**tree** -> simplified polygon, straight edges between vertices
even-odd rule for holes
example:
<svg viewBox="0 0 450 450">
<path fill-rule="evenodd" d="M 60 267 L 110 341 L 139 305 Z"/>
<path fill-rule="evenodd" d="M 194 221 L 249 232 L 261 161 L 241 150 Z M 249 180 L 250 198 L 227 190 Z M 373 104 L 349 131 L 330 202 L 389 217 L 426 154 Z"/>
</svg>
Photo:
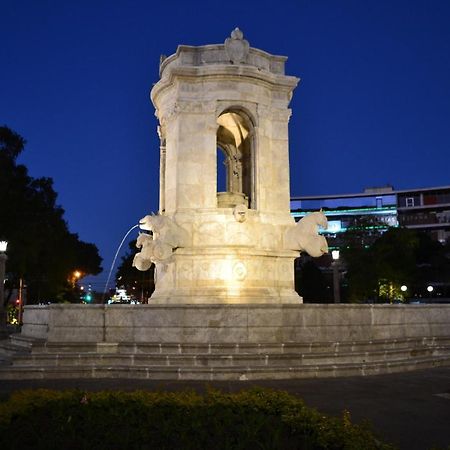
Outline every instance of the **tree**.
<svg viewBox="0 0 450 450">
<path fill-rule="evenodd" d="M 24 149 L 26 140 L 5 126 L 0 128 L 0 204 L 4 212 L 0 216 L 0 239 L 8 239 L 8 288 L 18 287 L 19 279 L 26 280 L 28 303 L 36 303 L 43 300 L 70 300 L 70 276 L 76 269 L 86 274 L 98 274 L 101 270 L 101 260 L 96 246 L 79 240 L 78 235 L 70 232 L 64 217 L 64 209 L 56 203 L 57 195 L 53 187 L 53 180 L 47 177 L 35 178 L 29 176 L 26 166 L 17 163 L 17 158 Z"/>
<path fill-rule="evenodd" d="M 296 265 L 295 280 L 295 289 L 303 298 L 304 303 L 326 303 L 331 301 L 331 289 L 327 282 L 323 273 L 312 258 L 307 255 L 302 255 Z"/>
<path fill-rule="evenodd" d="M 370 251 L 371 245 L 381 237 L 383 224 L 375 220 L 368 218 L 355 218 L 347 230 L 340 238 L 341 258 L 344 262 L 346 267 L 346 281 L 348 285 L 348 301 L 353 302 L 358 302 L 375 298 L 378 291 L 378 276 L 375 270 L 373 256 Z"/>
<path fill-rule="evenodd" d="M 146 303 L 148 299 L 154 291 L 155 287 L 154 276 L 155 266 L 153 263 L 149 270 L 144 272 L 139 270 L 132 266 L 133 258 L 137 251 L 136 246 L 136 240 L 132 240 L 129 244 L 130 251 L 123 257 L 116 273 L 116 285 L 125 288 L 128 293 L 133 293 L 142 303 Z"/>
<path fill-rule="evenodd" d="M 369 299 L 375 299 L 383 301 L 404 300 L 406 294 L 410 297 L 426 296 L 426 287 L 431 284 L 447 286 L 450 282 L 450 244 L 444 245 L 437 241 L 433 240 L 429 234 L 405 228 L 389 228 L 368 246 L 351 230 L 344 238 L 346 243 L 342 249 L 342 257 L 347 268 L 346 279 L 348 285 L 350 301 L 360 302 Z M 401 285 L 407 286 L 407 294 L 401 291 Z"/>
<path fill-rule="evenodd" d="M 449 287 L 450 283 L 450 241 L 445 245 L 437 241 L 432 239 L 430 235 L 423 232 L 417 233 L 418 243 L 415 253 L 416 255 L 416 264 L 414 276 L 410 284 L 410 294 L 416 297 L 427 296 L 426 287 L 430 285 L 443 286 L 444 295 L 445 293 L 448 297 L 450 293 Z"/>
<path fill-rule="evenodd" d="M 374 243 L 370 249 L 370 253 L 374 263 L 374 270 L 378 279 L 378 297 L 388 301 L 391 301 L 395 299 L 402 300 L 403 296 L 401 289 L 402 285 L 410 284 L 415 275 L 417 262 L 416 251 L 418 244 L 417 232 L 404 228 L 390 228 Z"/>
</svg>

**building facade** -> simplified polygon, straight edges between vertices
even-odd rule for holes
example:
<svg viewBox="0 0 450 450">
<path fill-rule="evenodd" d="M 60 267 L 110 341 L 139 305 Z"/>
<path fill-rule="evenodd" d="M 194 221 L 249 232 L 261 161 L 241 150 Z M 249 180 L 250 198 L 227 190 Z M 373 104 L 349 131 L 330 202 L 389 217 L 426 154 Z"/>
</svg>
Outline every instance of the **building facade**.
<svg viewBox="0 0 450 450">
<path fill-rule="evenodd" d="M 436 240 L 444 244 L 450 237 L 450 186 L 405 190 L 395 190 L 390 186 L 379 188 L 366 188 L 363 193 L 337 195 L 315 196 L 291 197 L 291 213 L 297 221 L 308 213 L 322 209 L 327 217 L 329 225 L 327 230 L 320 230 L 328 239 L 331 248 L 339 248 L 339 236 L 350 227 L 361 227 L 369 234 L 375 231 L 383 231 L 390 227 L 396 227 L 400 226 L 427 232 Z"/>
<path fill-rule="evenodd" d="M 363 245 L 371 245 L 388 227 L 403 227 L 428 233 L 434 239 L 444 244 L 450 240 L 450 186 L 405 190 L 395 190 L 390 186 L 365 189 L 363 193 L 339 195 L 292 197 L 291 202 L 291 214 L 298 221 L 308 213 L 322 209 L 328 220 L 328 229 L 319 231 L 327 238 L 330 252 L 344 247 L 343 233 L 350 228 L 359 230 L 358 236 L 363 240 Z M 303 257 L 296 261 L 296 279 L 301 291 L 311 288 L 310 297 L 302 292 L 307 301 L 315 302 L 319 299 L 312 296 L 319 296 L 321 301 L 332 302 L 333 270 L 336 266 L 332 260 L 331 255 L 326 255 L 315 262 L 316 268 L 315 286 L 309 286 L 308 279 L 312 273 L 302 277 L 304 266 L 309 260 Z M 445 303 L 450 301 L 450 284 L 446 281 L 429 278 L 429 285 L 418 282 L 408 290 L 409 301 L 425 303 Z M 345 264 L 339 263 L 339 283 L 345 297 Z M 322 276 L 322 289 L 316 285 Z M 320 270 L 321 276 L 316 272 Z"/>
</svg>

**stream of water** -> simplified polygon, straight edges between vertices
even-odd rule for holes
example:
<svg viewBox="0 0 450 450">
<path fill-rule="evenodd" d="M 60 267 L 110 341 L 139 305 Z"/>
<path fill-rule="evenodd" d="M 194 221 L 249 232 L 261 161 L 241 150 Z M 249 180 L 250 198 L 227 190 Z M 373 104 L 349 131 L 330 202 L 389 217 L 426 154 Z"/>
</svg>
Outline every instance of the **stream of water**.
<svg viewBox="0 0 450 450">
<path fill-rule="evenodd" d="M 117 258 L 123 244 L 132 230 L 133 230 L 139 226 L 139 224 L 136 224 L 130 228 L 124 236 L 118 247 L 113 260 L 111 266 L 107 280 L 104 290 L 103 295 L 103 303 L 105 300 L 105 298 L 108 287 L 110 280 L 115 264 Z"/>
</svg>

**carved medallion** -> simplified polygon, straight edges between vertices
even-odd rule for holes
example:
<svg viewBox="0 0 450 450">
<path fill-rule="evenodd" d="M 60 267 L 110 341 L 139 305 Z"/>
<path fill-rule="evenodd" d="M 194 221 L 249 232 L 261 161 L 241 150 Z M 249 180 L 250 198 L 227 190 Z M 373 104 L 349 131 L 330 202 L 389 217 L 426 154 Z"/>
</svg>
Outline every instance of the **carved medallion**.
<svg viewBox="0 0 450 450">
<path fill-rule="evenodd" d="M 236 263 L 235 263 L 233 267 L 233 274 L 235 278 L 239 281 L 241 281 L 245 279 L 247 275 L 247 269 L 244 263 L 240 261 Z"/>
</svg>

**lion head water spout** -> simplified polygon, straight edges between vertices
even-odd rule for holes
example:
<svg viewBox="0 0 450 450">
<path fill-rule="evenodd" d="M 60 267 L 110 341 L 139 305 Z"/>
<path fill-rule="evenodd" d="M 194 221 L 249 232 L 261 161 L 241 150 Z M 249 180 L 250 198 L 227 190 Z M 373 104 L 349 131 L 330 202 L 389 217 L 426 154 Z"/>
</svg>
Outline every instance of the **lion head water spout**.
<svg viewBox="0 0 450 450">
<path fill-rule="evenodd" d="M 328 225 L 327 219 L 324 213 L 321 211 L 308 214 L 299 221 L 296 226 L 288 229 L 285 234 L 285 246 L 290 249 L 308 253 L 311 257 L 319 257 L 328 252 L 328 245 L 324 236 L 318 234 L 319 228 L 327 229 Z"/>
</svg>

